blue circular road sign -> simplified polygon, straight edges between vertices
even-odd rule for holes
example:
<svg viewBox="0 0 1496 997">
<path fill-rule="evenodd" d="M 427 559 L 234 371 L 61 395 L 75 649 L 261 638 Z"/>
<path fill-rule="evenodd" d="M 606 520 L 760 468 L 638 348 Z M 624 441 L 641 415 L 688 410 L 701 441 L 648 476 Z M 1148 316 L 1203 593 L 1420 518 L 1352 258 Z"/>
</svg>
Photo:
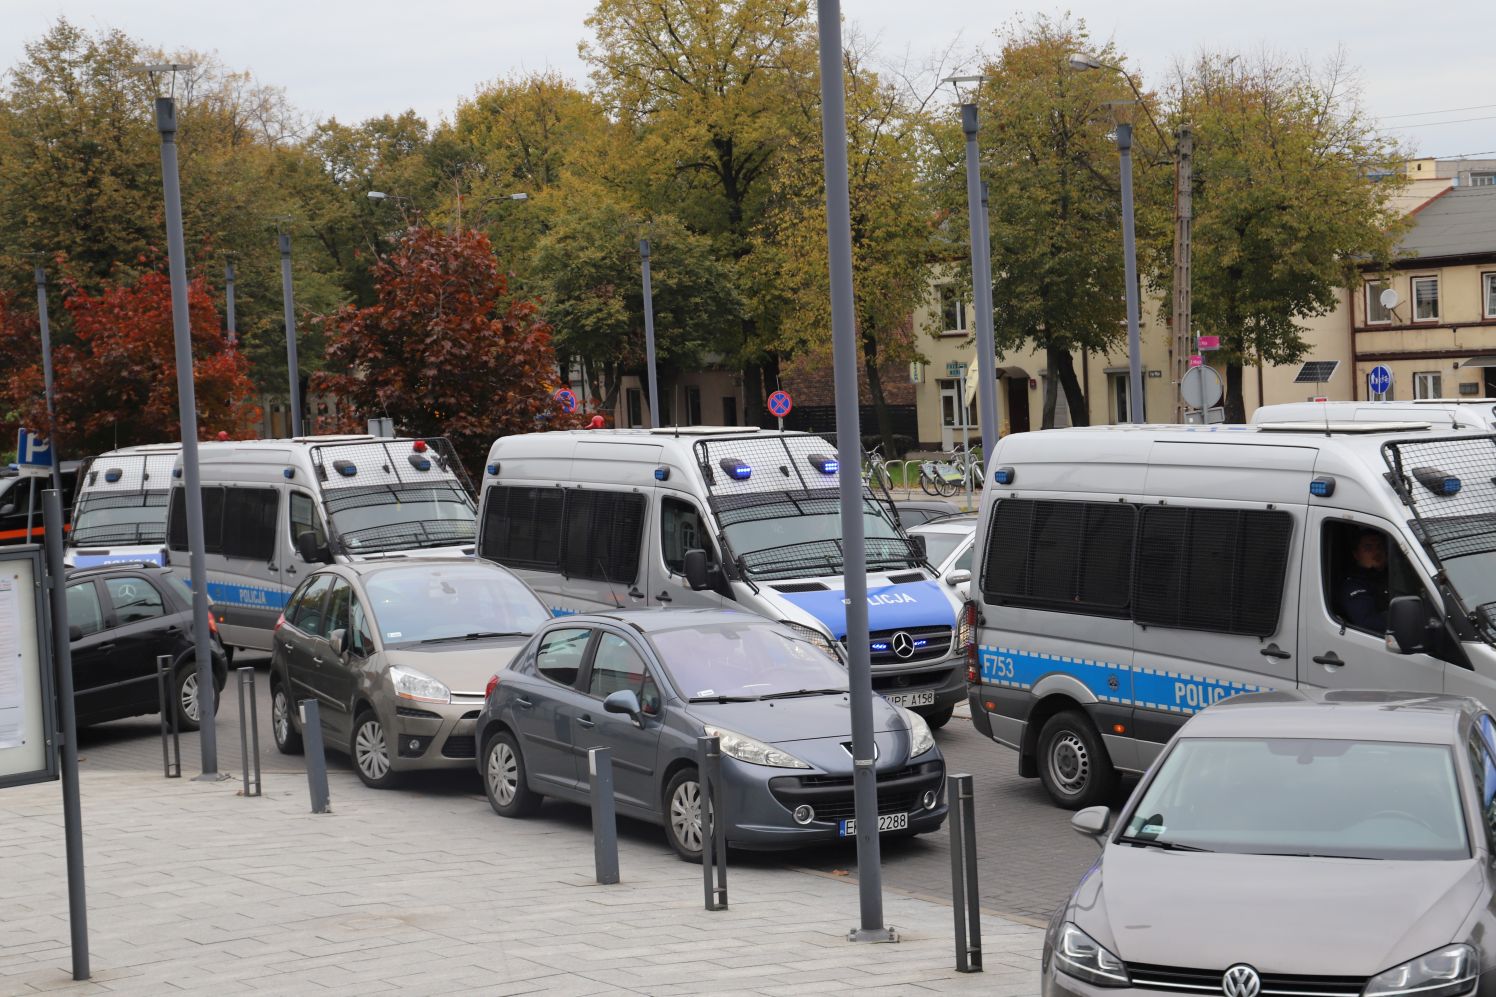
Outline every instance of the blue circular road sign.
<svg viewBox="0 0 1496 997">
<path fill-rule="evenodd" d="M 782 418 L 789 414 L 792 409 L 792 400 L 790 395 L 781 389 L 772 393 L 767 400 L 768 410 L 777 417 Z"/>
<path fill-rule="evenodd" d="M 1393 379 L 1392 373 L 1386 365 L 1377 365 L 1367 374 L 1368 386 L 1371 392 L 1377 394 L 1385 394 L 1391 387 Z"/>
</svg>

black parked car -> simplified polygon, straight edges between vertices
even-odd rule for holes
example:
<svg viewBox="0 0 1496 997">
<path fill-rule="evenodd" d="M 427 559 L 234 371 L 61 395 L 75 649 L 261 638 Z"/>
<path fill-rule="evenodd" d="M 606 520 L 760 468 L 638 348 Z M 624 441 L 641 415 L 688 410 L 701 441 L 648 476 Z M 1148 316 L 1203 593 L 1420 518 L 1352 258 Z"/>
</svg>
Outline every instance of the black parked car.
<svg viewBox="0 0 1496 997">
<path fill-rule="evenodd" d="M 173 660 L 171 692 L 181 730 L 199 729 L 198 680 L 192 634 L 190 590 L 169 570 L 150 564 L 116 564 L 70 571 L 66 588 L 77 720 L 82 725 L 159 712 L 156 658 L 168 654 Z M 210 613 L 215 688 L 221 692 L 226 680 L 228 660 Z"/>
</svg>

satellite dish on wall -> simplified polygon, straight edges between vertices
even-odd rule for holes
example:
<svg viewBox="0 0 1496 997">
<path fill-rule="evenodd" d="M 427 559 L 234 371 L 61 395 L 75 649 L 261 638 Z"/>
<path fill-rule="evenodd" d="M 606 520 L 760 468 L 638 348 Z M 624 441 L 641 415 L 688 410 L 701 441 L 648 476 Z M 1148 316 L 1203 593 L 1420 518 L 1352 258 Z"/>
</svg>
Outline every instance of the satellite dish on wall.
<svg viewBox="0 0 1496 997">
<path fill-rule="evenodd" d="M 1389 310 L 1394 308 L 1400 303 L 1400 297 L 1398 293 L 1394 288 L 1388 287 L 1381 291 L 1379 297 L 1379 301 L 1382 307 Z"/>
</svg>

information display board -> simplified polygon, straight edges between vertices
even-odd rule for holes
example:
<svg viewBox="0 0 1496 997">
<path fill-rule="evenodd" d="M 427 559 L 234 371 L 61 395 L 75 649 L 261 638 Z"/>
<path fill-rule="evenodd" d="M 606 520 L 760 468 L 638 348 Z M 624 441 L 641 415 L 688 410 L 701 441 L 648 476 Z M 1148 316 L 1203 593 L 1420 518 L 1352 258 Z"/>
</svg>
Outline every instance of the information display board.
<svg viewBox="0 0 1496 997">
<path fill-rule="evenodd" d="M 39 547 L 19 547 L 0 552 L 0 788 L 50 780 L 58 778 L 53 685 L 41 585 L 42 563 Z"/>
</svg>

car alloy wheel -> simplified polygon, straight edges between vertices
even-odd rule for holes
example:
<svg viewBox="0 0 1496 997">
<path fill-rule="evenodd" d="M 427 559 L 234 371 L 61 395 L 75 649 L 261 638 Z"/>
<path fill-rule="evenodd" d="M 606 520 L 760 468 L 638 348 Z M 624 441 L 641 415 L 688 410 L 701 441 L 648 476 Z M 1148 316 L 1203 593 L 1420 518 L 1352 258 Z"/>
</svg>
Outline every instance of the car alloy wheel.
<svg viewBox="0 0 1496 997">
<path fill-rule="evenodd" d="M 272 682 L 272 732 L 277 749 L 283 754 L 300 754 L 303 750 L 302 736 L 295 729 L 292 719 L 292 704 L 282 685 Z"/>
<path fill-rule="evenodd" d="M 179 696 L 182 713 L 186 719 L 193 723 L 200 723 L 200 708 L 198 692 L 198 677 L 194 670 L 185 676 L 179 687 Z"/>
<path fill-rule="evenodd" d="M 514 735 L 506 730 L 501 730 L 488 740 L 484 748 L 483 780 L 486 794 L 492 808 L 498 815 L 509 818 L 520 818 L 532 815 L 540 808 L 541 796 L 528 786 L 526 764 Z"/>
<path fill-rule="evenodd" d="M 699 853 L 702 849 L 702 803 L 699 781 L 690 780 L 679 783 L 671 797 L 669 818 L 672 832 L 681 849 L 691 853 Z"/>
<path fill-rule="evenodd" d="M 366 715 L 358 725 L 354 741 L 354 760 L 360 774 L 369 785 L 376 785 L 385 782 L 390 774 L 390 759 L 385 737 L 381 723 L 371 715 Z"/>
<path fill-rule="evenodd" d="M 517 758 L 513 750 L 506 740 L 496 740 L 490 750 L 488 763 L 485 767 L 490 791 L 495 803 L 506 808 L 512 805 L 518 789 L 519 769 Z"/>
</svg>

